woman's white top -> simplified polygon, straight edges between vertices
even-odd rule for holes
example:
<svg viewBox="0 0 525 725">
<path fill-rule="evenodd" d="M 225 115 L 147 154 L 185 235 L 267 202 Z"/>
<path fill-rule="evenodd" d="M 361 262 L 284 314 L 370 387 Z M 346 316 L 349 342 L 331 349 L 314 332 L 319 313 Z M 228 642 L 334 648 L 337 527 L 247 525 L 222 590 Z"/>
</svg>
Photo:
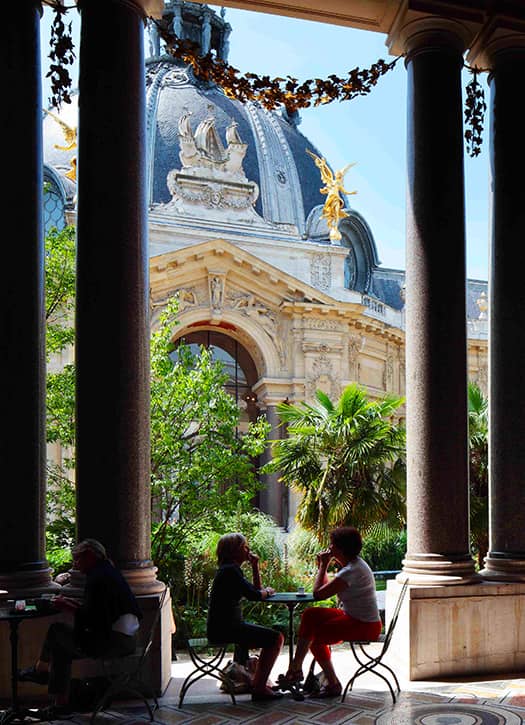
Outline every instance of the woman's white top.
<svg viewBox="0 0 525 725">
<path fill-rule="evenodd" d="M 342 607 L 347 614 L 363 622 L 374 622 L 380 619 L 377 603 L 375 581 L 373 573 L 368 564 L 358 556 L 356 560 L 350 562 L 338 571 L 335 576 L 342 579 L 347 585 L 345 589 L 337 594 Z"/>
<path fill-rule="evenodd" d="M 112 628 L 113 631 L 116 631 L 129 636 L 133 636 L 138 630 L 140 625 L 137 616 L 131 613 L 127 613 L 122 615 L 113 623 Z"/>
</svg>

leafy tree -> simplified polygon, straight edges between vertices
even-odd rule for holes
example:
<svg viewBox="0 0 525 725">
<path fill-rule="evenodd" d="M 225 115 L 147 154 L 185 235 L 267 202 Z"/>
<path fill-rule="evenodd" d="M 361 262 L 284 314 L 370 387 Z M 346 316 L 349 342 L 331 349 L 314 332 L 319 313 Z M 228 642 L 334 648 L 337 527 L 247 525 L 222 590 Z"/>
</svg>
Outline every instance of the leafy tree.
<svg viewBox="0 0 525 725">
<path fill-rule="evenodd" d="M 221 363 L 213 361 L 212 353 L 202 348 L 199 355 L 193 355 L 187 346 L 179 346 L 175 352 L 171 340 L 177 320 L 178 303 L 171 301 L 160 318 L 160 323 L 151 338 L 151 479 L 154 526 L 152 538 L 153 556 L 169 580 L 173 553 L 180 551 L 190 533 L 200 528 L 212 527 L 216 513 L 249 509 L 258 485 L 253 460 L 264 449 L 269 426 L 262 418 L 250 426 L 247 435 L 238 435 L 239 409 L 235 401 L 223 388 L 226 378 Z M 59 444 L 63 453 L 60 465 L 48 462 L 47 525 L 47 553 L 54 566 L 60 567 L 60 552 L 73 543 L 75 532 L 75 489 L 71 474 L 75 464 L 74 455 L 75 366 L 71 363 L 62 364 L 69 354 L 74 341 L 75 267 L 75 232 L 72 226 L 61 232 L 54 230 L 47 236 L 45 262 L 48 373 L 47 378 L 47 442 Z"/>
<path fill-rule="evenodd" d="M 154 559 L 169 580 L 172 552 L 181 551 L 189 536 L 197 529 L 213 528 L 218 514 L 250 509 L 258 484 L 253 459 L 264 451 L 269 424 L 262 418 L 250 425 L 246 434 L 238 435 L 240 411 L 236 402 L 224 387 L 227 377 L 220 362 L 214 361 L 212 352 L 202 347 L 198 356 L 193 354 L 188 346 L 180 345 L 175 350 L 172 342 L 173 328 L 177 323 L 178 302 L 174 299 L 167 304 L 151 339 L 151 454 L 152 502 L 158 523 L 154 527 L 152 541 Z"/>
<path fill-rule="evenodd" d="M 369 400 L 366 391 L 354 383 L 347 387 L 335 405 L 323 391 L 316 392 L 318 405 L 281 403 L 276 407 L 282 423 L 287 426 L 287 437 L 273 442 L 273 458 L 264 470 L 281 472 L 281 480 L 302 494 L 296 518 L 304 528 L 314 532 L 321 543 L 326 542 L 328 530 L 336 526 L 350 524 L 364 530 L 378 522 L 384 522 L 399 529 L 405 514 L 405 429 L 392 420 L 403 399 L 389 395 L 380 400 Z"/>
<path fill-rule="evenodd" d="M 65 355 L 67 360 L 74 340 L 75 274 L 75 228 L 69 225 L 62 230 L 52 229 L 45 239 L 45 306 L 46 328 L 46 355 L 48 362 L 46 404 L 46 440 L 48 444 L 57 443 L 62 447 L 62 456 L 60 464 L 47 460 L 47 513 L 49 522 L 46 531 L 46 542 L 47 556 L 56 573 L 67 565 L 69 558 L 65 561 L 63 550 L 70 547 L 74 540 L 75 532 L 74 514 L 75 510 L 75 490 L 71 472 L 74 468 L 74 416 L 75 374 L 74 365 L 69 363 L 61 364 L 61 355 Z"/>
<path fill-rule="evenodd" d="M 61 353 L 74 343 L 73 315 L 75 303 L 75 229 L 70 225 L 60 231 L 55 228 L 51 229 L 45 240 L 45 305 L 46 327 L 46 351 L 48 359 L 52 354 Z"/>
<path fill-rule="evenodd" d="M 477 559 L 478 565 L 481 569 L 488 549 L 488 401 L 477 384 L 469 381 L 468 389 L 469 449 L 470 453 L 469 468 L 470 492 L 470 519 L 471 543 Z"/>
</svg>

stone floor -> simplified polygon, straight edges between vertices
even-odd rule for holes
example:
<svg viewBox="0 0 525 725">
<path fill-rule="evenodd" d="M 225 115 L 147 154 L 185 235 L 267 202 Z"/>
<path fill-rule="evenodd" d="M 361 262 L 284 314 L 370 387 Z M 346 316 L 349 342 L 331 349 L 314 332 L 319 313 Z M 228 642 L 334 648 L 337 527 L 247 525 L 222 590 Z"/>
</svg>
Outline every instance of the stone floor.
<svg viewBox="0 0 525 725">
<path fill-rule="evenodd" d="M 499 676 L 432 682 L 402 682 L 401 692 L 395 706 L 385 684 L 378 677 L 368 674 L 357 680 L 358 687 L 341 703 L 339 698 L 324 700 L 307 699 L 302 702 L 294 701 L 288 694 L 276 703 L 252 703 L 249 695 L 237 695 L 237 706 L 233 705 L 228 695 L 221 694 L 214 679 L 204 678 L 189 690 L 182 709 L 178 709 L 178 695 L 183 681 L 192 666 L 183 653 L 172 665 L 172 680 L 164 695 L 159 701 L 160 707 L 155 714 L 155 721 L 164 725 L 213 725 L 249 723 L 253 725 L 300 725 L 304 724 L 335 725 L 351 723 L 358 725 L 515 725 L 525 722 L 525 675 Z M 115 704 L 110 711 L 98 716 L 96 722 L 102 725 L 138 725 L 147 722 L 147 714 L 143 705 L 128 702 Z M 352 659 L 348 649 L 342 646 L 334 650 L 334 664 L 342 679 L 351 675 Z M 71 721 L 77 725 L 88 725 L 91 714 L 75 714 Z M 271 675 L 275 677 L 286 669 L 287 657 L 282 655 Z"/>
</svg>

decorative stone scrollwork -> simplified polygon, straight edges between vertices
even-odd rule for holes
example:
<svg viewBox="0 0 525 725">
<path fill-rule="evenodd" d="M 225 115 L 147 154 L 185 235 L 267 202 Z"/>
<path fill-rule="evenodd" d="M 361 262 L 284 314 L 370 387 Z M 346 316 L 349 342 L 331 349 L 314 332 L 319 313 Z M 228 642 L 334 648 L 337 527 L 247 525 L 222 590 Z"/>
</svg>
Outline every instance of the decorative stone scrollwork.
<svg viewBox="0 0 525 725">
<path fill-rule="evenodd" d="M 311 284 L 318 289 L 325 290 L 329 290 L 331 286 L 331 273 L 332 275 L 331 258 L 329 254 L 313 254 L 310 259 L 310 264 Z"/>
<path fill-rule="evenodd" d="M 343 325 L 335 320 L 329 319 L 328 320 L 322 319 L 306 319 L 304 322 L 304 329 L 318 330 L 343 331 Z"/>
<path fill-rule="evenodd" d="M 312 361 L 310 373 L 307 376 L 305 387 L 305 391 L 307 399 L 313 399 L 317 389 L 321 389 L 329 395 L 332 400 L 336 400 L 340 397 L 341 388 L 338 375 L 334 371 L 332 362 L 327 355 L 327 349 L 323 349 L 321 353 Z"/>
</svg>

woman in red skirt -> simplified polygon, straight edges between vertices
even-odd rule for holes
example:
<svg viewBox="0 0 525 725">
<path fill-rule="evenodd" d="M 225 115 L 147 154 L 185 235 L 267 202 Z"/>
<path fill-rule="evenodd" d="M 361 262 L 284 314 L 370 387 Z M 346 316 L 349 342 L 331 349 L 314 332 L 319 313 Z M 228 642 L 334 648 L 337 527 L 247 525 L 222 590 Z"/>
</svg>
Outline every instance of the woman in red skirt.
<svg viewBox="0 0 525 725">
<path fill-rule="evenodd" d="M 378 612 L 374 575 L 368 564 L 359 556 L 362 546 L 361 534 L 354 527 L 340 527 L 331 532 L 329 549 L 316 555 L 318 568 L 313 588 L 313 595 L 316 600 L 324 600 L 336 594 L 341 608 L 317 607 L 307 608 L 302 615 L 298 633 L 297 647 L 292 664 L 286 675 L 288 682 L 297 683 L 303 679 L 302 664 L 309 648 L 323 671 L 327 682 L 317 697 L 333 697 L 341 694 L 342 686 L 334 670 L 329 645 L 352 640 L 378 640 L 383 625 Z M 327 569 L 333 558 L 342 567 L 331 580 L 327 575 Z"/>
</svg>

